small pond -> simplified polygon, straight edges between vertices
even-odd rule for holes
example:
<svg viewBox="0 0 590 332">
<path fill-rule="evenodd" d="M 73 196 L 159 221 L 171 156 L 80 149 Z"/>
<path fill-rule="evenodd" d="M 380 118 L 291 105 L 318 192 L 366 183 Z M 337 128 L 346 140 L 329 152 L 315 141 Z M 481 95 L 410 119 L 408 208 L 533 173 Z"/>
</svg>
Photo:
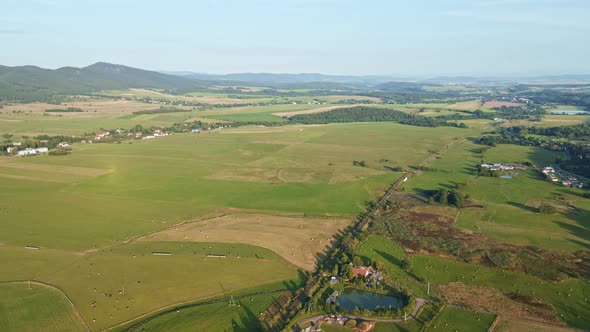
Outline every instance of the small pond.
<svg viewBox="0 0 590 332">
<path fill-rule="evenodd" d="M 581 115 L 590 114 L 590 112 L 581 110 L 569 109 L 570 110 L 561 109 L 551 110 L 551 114 L 568 115 Z"/>
<path fill-rule="evenodd" d="M 373 310 L 378 306 L 387 308 L 391 306 L 394 308 L 401 308 L 407 306 L 407 298 L 404 294 L 388 295 L 384 295 L 353 288 L 346 288 L 337 298 L 337 304 L 339 308 L 350 311 L 357 307 L 362 310 L 363 309 Z"/>
</svg>

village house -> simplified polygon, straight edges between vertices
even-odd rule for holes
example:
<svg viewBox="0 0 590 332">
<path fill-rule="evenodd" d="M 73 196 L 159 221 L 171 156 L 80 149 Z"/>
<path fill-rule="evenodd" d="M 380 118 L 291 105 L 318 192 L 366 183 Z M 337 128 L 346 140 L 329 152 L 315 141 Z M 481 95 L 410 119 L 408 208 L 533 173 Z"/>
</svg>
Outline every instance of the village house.
<svg viewBox="0 0 590 332">
<path fill-rule="evenodd" d="M 15 149 L 16 151 L 16 147 L 10 146 L 6 148 L 6 152 L 8 153 L 12 153 Z"/>
<path fill-rule="evenodd" d="M 41 154 L 48 153 L 48 148 L 46 147 L 40 147 L 38 148 L 28 148 L 21 150 L 18 151 L 17 155 L 20 156 L 24 156 Z"/>
<path fill-rule="evenodd" d="M 23 144 L 20 142 L 12 142 L 12 145 L 15 146 L 20 146 Z"/>
<path fill-rule="evenodd" d="M 555 170 L 551 167 L 545 167 L 542 169 L 542 173 L 547 174 L 555 173 Z"/>
<path fill-rule="evenodd" d="M 71 146 L 70 145 L 69 143 L 64 141 L 65 142 L 62 142 L 58 143 L 58 146 L 63 148 Z"/>
</svg>

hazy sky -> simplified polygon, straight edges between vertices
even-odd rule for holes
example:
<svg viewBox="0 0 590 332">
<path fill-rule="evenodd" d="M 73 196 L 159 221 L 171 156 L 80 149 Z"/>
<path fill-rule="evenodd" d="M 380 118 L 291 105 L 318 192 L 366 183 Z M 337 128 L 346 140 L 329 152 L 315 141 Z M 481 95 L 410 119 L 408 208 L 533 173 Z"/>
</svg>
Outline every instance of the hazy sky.
<svg viewBox="0 0 590 332">
<path fill-rule="evenodd" d="M 30 64 L 51 68 L 63 66 L 85 66 L 99 60 L 154 70 L 186 70 L 211 73 L 249 72 L 316 72 L 332 74 L 470 75 L 524 75 L 590 73 L 590 0 L 275 0 L 197 0 L 191 1 L 157 0 L 0 0 L 0 64 L 12 66 Z"/>
</svg>

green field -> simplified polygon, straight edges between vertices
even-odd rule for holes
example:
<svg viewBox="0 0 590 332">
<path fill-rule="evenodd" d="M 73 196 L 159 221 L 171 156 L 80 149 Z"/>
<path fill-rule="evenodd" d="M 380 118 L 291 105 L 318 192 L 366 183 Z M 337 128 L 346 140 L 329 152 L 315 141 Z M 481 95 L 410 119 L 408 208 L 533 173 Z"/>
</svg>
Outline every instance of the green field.
<svg viewBox="0 0 590 332">
<path fill-rule="evenodd" d="M 483 332 L 487 331 L 495 319 L 495 315 L 486 313 L 480 313 L 454 307 L 445 306 L 442 310 L 429 325 L 426 331 L 471 332 L 476 332 L 478 331 Z"/>
<path fill-rule="evenodd" d="M 241 301 L 236 301 L 239 306 L 229 306 L 227 302 L 213 304 L 184 309 L 155 319 L 139 326 L 135 331 L 188 331 L 195 331 L 195 328 L 205 331 L 260 331 L 260 326 L 258 320 L 259 313 L 265 310 L 271 305 L 273 298 L 267 295 L 257 295 Z"/>
<path fill-rule="evenodd" d="M 26 283 L 5 283 L 0 285 L 0 330 L 7 332 L 44 331 L 50 332 L 73 331 L 86 331 L 84 324 L 76 314 L 73 309 L 69 301 L 65 298 L 63 294 L 51 288 L 33 283 L 29 285 Z"/>
</svg>

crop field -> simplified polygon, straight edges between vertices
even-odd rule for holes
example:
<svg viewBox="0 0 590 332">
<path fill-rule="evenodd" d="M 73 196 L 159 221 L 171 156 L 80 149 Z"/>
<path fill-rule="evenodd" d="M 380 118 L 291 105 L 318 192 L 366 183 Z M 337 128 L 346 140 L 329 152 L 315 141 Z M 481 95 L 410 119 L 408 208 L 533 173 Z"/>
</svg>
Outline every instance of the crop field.
<svg viewBox="0 0 590 332">
<path fill-rule="evenodd" d="M 483 332 L 487 331 L 495 319 L 495 315 L 487 313 L 482 313 L 466 310 L 461 308 L 445 306 L 442 310 L 429 325 L 426 331 L 445 331 L 454 332 L 458 331 L 473 332 L 479 331 Z"/>
<path fill-rule="evenodd" d="M 382 189 L 397 178 L 400 174 L 384 170 L 381 160 L 389 160 L 388 164 L 404 166 L 415 164 L 455 135 L 463 134 L 460 129 L 445 130 L 415 128 L 393 124 L 353 124 L 297 128 L 281 131 L 245 131 L 241 128 L 209 134 L 186 134 L 130 144 L 106 144 L 76 145 L 73 154 L 65 156 L 43 156 L 9 160 L 0 165 L 0 174 L 11 176 L 15 171 L 20 178 L 0 177 L 3 217 L 7 221 L 0 224 L 4 243 L 22 246 L 31 245 L 58 249 L 83 250 L 110 245 L 133 236 L 160 229 L 182 221 L 193 220 L 216 213 L 217 209 L 232 208 L 300 212 L 311 214 L 355 214 L 362 210 L 364 202 L 377 196 Z M 414 147 L 389 143 L 396 137 L 415 140 Z M 352 166 L 352 160 L 365 160 L 368 167 Z M 170 171 L 170 162 L 174 162 L 174 172 Z M 368 141 L 377 142 L 367 148 Z M 34 226 L 35 232 L 28 231 Z"/>
<path fill-rule="evenodd" d="M 287 121 L 279 115 L 273 115 L 275 114 L 286 113 L 324 108 L 327 106 L 317 104 L 313 105 L 301 104 L 282 104 L 280 105 L 258 106 L 248 106 L 216 109 L 203 111 L 198 112 L 198 116 L 213 119 L 231 121 L 259 121 L 282 122 Z"/>
<path fill-rule="evenodd" d="M 74 311 L 69 301 L 58 291 L 48 287 L 35 284 L 19 283 L 4 283 L 0 285 L 0 330 L 5 331 L 45 331 L 50 332 L 73 331 L 86 331 L 86 328 L 80 318 Z"/>
</svg>

